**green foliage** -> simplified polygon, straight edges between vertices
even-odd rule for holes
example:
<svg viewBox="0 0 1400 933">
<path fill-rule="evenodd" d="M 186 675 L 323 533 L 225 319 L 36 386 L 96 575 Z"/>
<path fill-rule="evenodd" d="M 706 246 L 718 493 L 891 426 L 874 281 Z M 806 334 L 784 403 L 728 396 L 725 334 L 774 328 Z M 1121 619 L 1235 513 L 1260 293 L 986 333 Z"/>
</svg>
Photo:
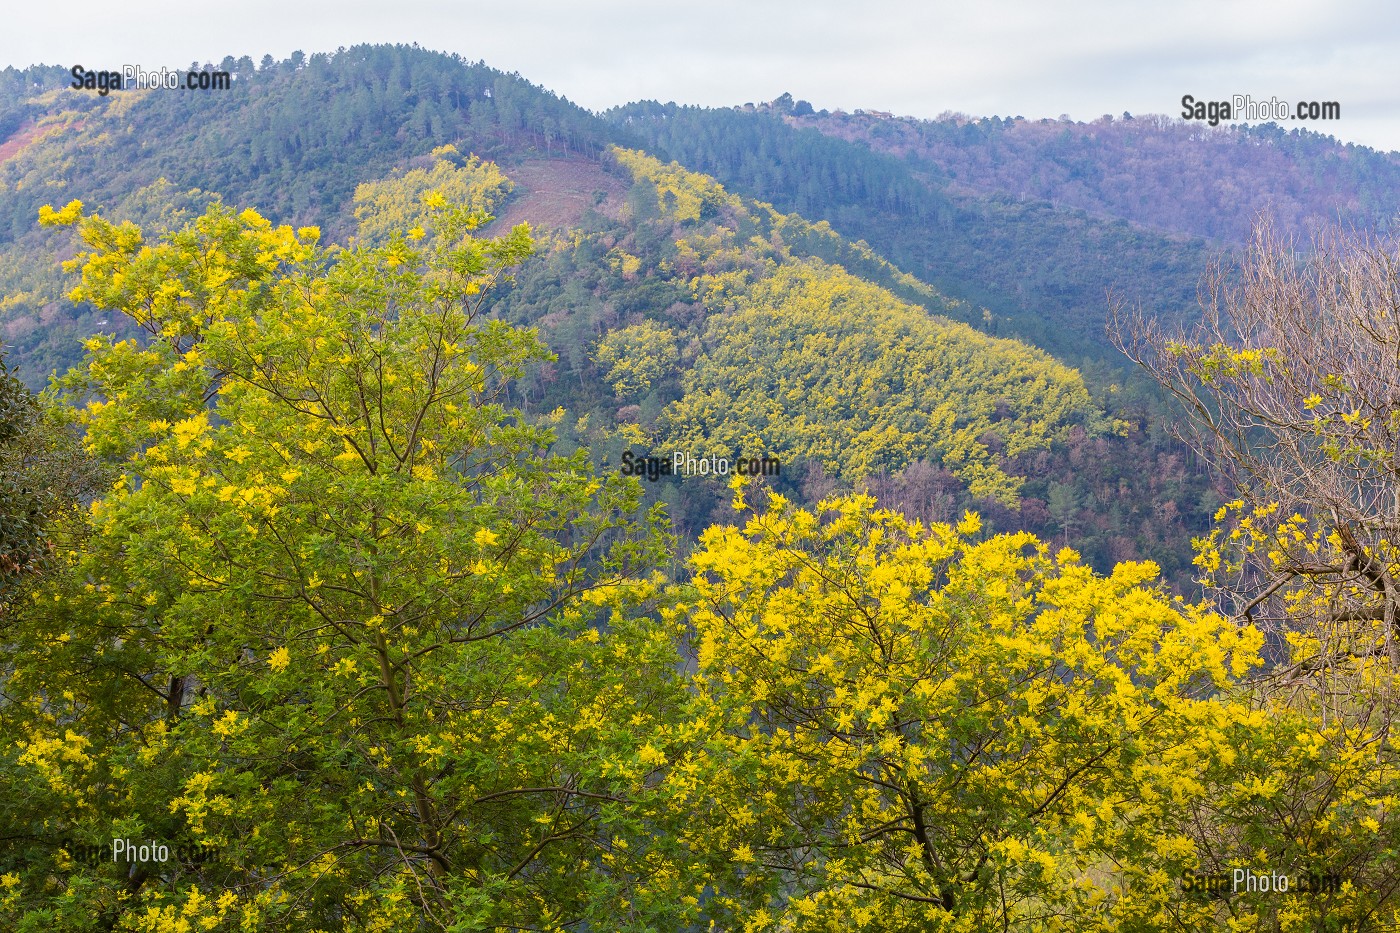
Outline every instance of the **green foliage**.
<svg viewBox="0 0 1400 933">
<path fill-rule="evenodd" d="M 481 316 L 481 294 L 532 249 L 523 227 L 490 241 L 470 237 L 471 212 L 442 208 L 434 218 L 439 236 L 429 250 L 397 237 L 384 247 L 324 251 L 315 235 L 215 206 L 189 228 L 149 244 L 135 226 L 83 219 L 78 299 L 132 315 L 147 341 L 90 340 L 85 365 L 62 381 L 95 452 L 120 475 L 92 510 L 87 545 L 63 554 L 58 569 L 11 619 L 3 647 L 3 837 L 24 842 L 1 853 L 6 925 L 45 923 L 62 929 L 255 930 L 536 928 L 581 923 L 642 930 L 671 902 L 675 874 L 655 874 L 664 849 L 645 847 L 657 812 L 646 803 L 655 750 L 646 741 L 678 701 L 672 630 L 621 610 L 648 597 L 663 537 L 636 513 L 636 485 L 592 476 L 585 454 L 553 455 L 548 427 L 525 422 L 501 404 L 502 385 L 546 352 L 531 333 Z M 199 845 L 213 857 L 138 865 L 74 863 L 71 843 L 105 846 L 115 837 Z M 76 221 L 80 205 L 46 215 L 53 222 Z"/>
<path fill-rule="evenodd" d="M 90 493 L 97 473 L 83 455 L 76 439 L 55 412 L 46 410 L 0 358 L 0 617 L 47 561 L 53 546 L 54 525 L 72 512 L 80 498 Z"/>
<path fill-rule="evenodd" d="M 26 476 L 22 464 L 24 456 L 20 449 L 32 436 L 39 419 L 37 403 L 0 359 L 0 603 L 8 602 L 15 582 L 40 558 L 45 517 L 35 476 Z"/>
</svg>

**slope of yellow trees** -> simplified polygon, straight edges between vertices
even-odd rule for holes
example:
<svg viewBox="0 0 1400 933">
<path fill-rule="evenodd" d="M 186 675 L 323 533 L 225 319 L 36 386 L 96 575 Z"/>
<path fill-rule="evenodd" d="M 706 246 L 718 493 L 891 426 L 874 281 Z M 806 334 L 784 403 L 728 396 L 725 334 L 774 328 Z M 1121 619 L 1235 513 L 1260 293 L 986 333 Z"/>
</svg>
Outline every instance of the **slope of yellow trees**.
<svg viewBox="0 0 1400 933">
<path fill-rule="evenodd" d="M 993 338 L 904 301 L 888 289 L 896 287 L 924 301 L 952 307 L 928 288 L 883 262 L 878 271 L 888 287 L 867 282 L 816 253 L 863 265 L 876 262 L 861 245 L 847 245 L 825 224 L 813 225 L 727 193 L 716 181 L 636 153 L 617 150 L 613 155 L 639 183 L 655 187 L 663 220 L 675 223 L 676 256 L 656 273 L 680 277 L 710 310 L 699 337 L 701 351 L 681 377 L 682 394 L 658 419 L 658 439 L 670 448 L 717 456 L 755 453 L 820 463 L 827 471 L 854 480 L 923 459 L 940 463 L 962 479 L 973 495 L 1014 503 L 1020 482 L 1002 469 L 1002 459 L 1047 446 L 1077 424 L 1103 431 L 1108 423 L 1096 412 L 1078 372 L 1021 343 Z M 627 329 L 601 341 L 601 354 L 615 362 L 621 348 L 638 343 Z"/>
</svg>

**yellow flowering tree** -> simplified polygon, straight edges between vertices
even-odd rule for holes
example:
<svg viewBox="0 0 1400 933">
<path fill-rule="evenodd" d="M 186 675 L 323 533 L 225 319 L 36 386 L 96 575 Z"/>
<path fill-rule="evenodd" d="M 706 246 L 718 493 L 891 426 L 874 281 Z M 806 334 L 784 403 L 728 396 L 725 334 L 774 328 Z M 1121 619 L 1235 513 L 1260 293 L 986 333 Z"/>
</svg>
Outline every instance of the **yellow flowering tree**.
<svg viewBox="0 0 1400 933">
<path fill-rule="evenodd" d="M 1154 566 L 1122 564 L 1109 577 L 1096 576 L 1068 549 L 1055 554 L 1026 534 L 979 538 L 975 515 L 956 526 L 920 526 L 858 497 L 827 501 L 809 512 L 774 496 L 767 509 L 750 514 L 745 528 L 712 528 L 691 560 L 696 572 L 689 612 L 695 627 L 699 691 L 711 732 L 708 745 L 675 771 L 676 790 L 701 815 L 694 830 L 728 851 L 730 878 L 711 906 L 730 915 L 733 929 L 783 931 L 1053 929 L 1209 929 L 1215 905 L 1181 898 L 1180 881 L 1209 854 L 1187 814 L 1233 777 L 1229 750 L 1236 730 L 1248 728 L 1249 707 L 1216 696 L 1257 661 L 1260 633 L 1163 597 L 1153 586 Z"/>
<path fill-rule="evenodd" d="M 1199 560 L 1219 602 L 1233 614 L 1272 630 L 1302 635 L 1291 660 L 1295 677 L 1394 674 L 1400 663 L 1400 555 L 1395 546 L 1400 471 L 1394 456 L 1400 444 L 1395 388 L 1400 376 L 1400 332 L 1396 320 L 1394 247 L 1331 234 L 1320 236 L 1305 254 L 1263 225 L 1243 258 L 1239 274 L 1218 267 L 1207 280 L 1202 322 L 1190 332 L 1171 333 L 1149 320 L 1121 321 L 1119 339 L 1125 349 L 1184 404 L 1188 417 L 1183 427 L 1205 458 L 1238 488 L 1239 499 L 1216 515 L 1221 530 L 1205 543 Z"/>
<path fill-rule="evenodd" d="M 1224 836 L 1282 863 L 1335 875 L 1350 886 L 1340 901 L 1278 921 L 1304 928 L 1309 916 L 1327 916 L 1329 924 L 1394 922 L 1394 891 L 1400 888 L 1400 827 L 1392 814 L 1400 791 L 1400 761 L 1393 728 L 1400 701 L 1400 552 L 1395 545 L 1400 501 L 1400 417 L 1395 386 L 1400 383 L 1400 330 L 1395 299 L 1397 254 L 1394 245 L 1324 231 L 1303 251 L 1263 223 L 1235 270 L 1218 265 L 1205 280 L 1202 320 L 1191 330 L 1171 332 L 1152 319 L 1119 317 L 1120 346 L 1181 401 L 1187 416 L 1180 428 L 1206 461 L 1235 487 L 1236 497 L 1218 510 L 1213 528 L 1196 543 L 1201 582 L 1220 609 L 1240 624 L 1257 626 L 1269 635 L 1269 650 L 1249 692 L 1266 745 L 1240 757 L 1249 774 L 1222 795 L 1217 811 Z"/>
<path fill-rule="evenodd" d="M 648 740 L 679 698 L 672 631 L 620 611 L 650 596 L 662 535 L 638 515 L 635 483 L 594 477 L 584 457 L 551 455 L 551 433 L 499 404 L 505 383 L 547 353 L 533 334 L 484 317 L 482 297 L 532 250 L 524 227 L 492 240 L 472 237 L 483 215 L 426 198 L 433 236 L 392 237 L 383 246 L 327 250 L 314 229 L 295 230 L 216 206 L 189 228 L 149 243 L 135 227 L 82 216 L 80 204 L 44 214 L 46 223 L 77 223 L 82 244 L 74 299 L 132 316 L 146 340 L 91 339 L 86 363 L 61 382 L 90 448 L 117 476 L 88 514 L 85 544 L 62 555 L 60 571 L 7 619 L 3 664 L 4 836 L 0 913 L 8 929 L 263 930 L 551 929 L 581 922 L 642 929 L 671 904 L 676 875 L 643 840 L 651 832 L 648 781 L 660 752 Z M 168 859 L 89 859 L 116 839 L 167 845 Z"/>
</svg>

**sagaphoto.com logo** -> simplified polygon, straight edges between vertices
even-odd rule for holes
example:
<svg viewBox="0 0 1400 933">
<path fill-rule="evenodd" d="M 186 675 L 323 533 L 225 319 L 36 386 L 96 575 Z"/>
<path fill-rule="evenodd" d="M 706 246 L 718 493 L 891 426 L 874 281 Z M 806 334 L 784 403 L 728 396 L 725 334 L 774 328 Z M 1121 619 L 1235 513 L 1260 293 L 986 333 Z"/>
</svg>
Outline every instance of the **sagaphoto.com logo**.
<svg viewBox="0 0 1400 933">
<path fill-rule="evenodd" d="M 1213 127 L 1223 122 L 1266 122 L 1341 120 L 1341 104 L 1336 101 L 1299 101 L 1290 103 L 1275 96 L 1257 100 L 1246 94 L 1235 94 L 1228 100 L 1206 100 L 1187 94 L 1181 98 L 1181 116 L 1183 120 L 1204 121 Z"/>
<path fill-rule="evenodd" d="M 134 65 L 124 65 L 121 69 L 105 70 L 91 70 L 78 63 L 70 69 L 72 90 L 94 90 L 101 96 L 107 96 L 111 91 L 156 89 L 210 91 L 230 90 L 233 78 L 231 72 L 209 69 L 174 70 L 162 68 L 150 71 Z"/>
</svg>

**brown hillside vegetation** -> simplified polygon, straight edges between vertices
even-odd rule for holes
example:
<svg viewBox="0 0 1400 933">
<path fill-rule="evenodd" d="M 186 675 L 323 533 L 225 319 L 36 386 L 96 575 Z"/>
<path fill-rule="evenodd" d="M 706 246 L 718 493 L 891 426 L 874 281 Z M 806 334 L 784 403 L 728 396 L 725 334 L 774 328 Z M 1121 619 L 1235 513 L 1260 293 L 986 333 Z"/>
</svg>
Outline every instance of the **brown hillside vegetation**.
<svg viewBox="0 0 1400 933">
<path fill-rule="evenodd" d="M 2 163 L 20 152 L 40 135 L 40 128 L 32 121 L 28 121 L 0 144 L 0 163 Z"/>
<path fill-rule="evenodd" d="M 533 159 L 506 168 L 507 175 L 516 185 L 515 194 L 489 232 L 498 232 L 527 221 L 538 230 L 560 229 L 577 225 L 585 212 L 591 207 L 609 216 L 616 216 L 626 190 L 623 182 L 605 172 L 597 162 L 582 158 Z"/>
</svg>

